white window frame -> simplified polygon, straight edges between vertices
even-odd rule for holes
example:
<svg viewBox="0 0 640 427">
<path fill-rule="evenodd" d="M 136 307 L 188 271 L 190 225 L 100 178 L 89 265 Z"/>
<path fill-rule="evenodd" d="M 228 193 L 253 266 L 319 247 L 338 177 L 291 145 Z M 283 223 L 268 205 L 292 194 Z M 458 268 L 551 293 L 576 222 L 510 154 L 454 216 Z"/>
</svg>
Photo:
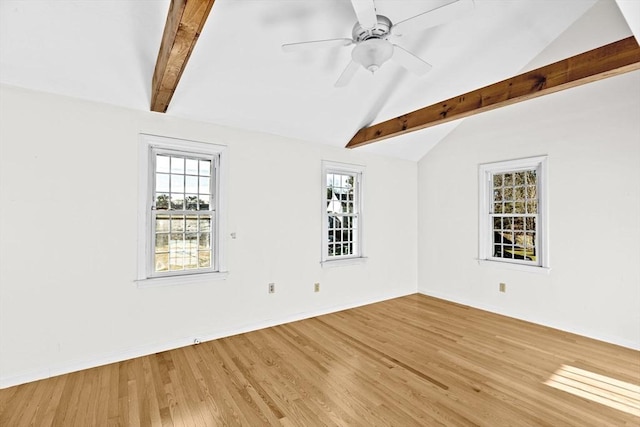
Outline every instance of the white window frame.
<svg viewBox="0 0 640 427">
<path fill-rule="evenodd" d="M 364 256 L 363 233 L 363 185 L 365 166 L 351 164 L 328 161 L 322 161 L 321 194 L 322 232 L 321 239 L 322 243 L 321 248 L 321 263 L 323 267 L 331 267 L 361 263 L 367 258 Z M 329 214 L 327 210 L 326 200 L 327 188 L 327 174 L 331 173 L 346 174 L 354 176 L 354 212 L 357 217 L 356 241 L 354 243 L 353 254 L 347 255 L 329 256 L 328 251 L 329 240 L 328 237 L 328 228 Z"/>
<path fill-rule="evenodd" d="M 548 156 L 536 156 L 533 157 L 482 164 L 479 167 L 479 253 L 478 260 L 480 264 L 494 267 L 540 273 L 548 273 L 550 269 L 548 222 L 548 173 Z M 493 183 L 492 178 L 494 174 L 523 171 L 535 169 L 537 177 L 538 213 L 536 228 L 536 261 L 530 261 L 493 257 L 493 246 L 494 242 L 492 217 L 493 211 Z"/>
<path fill-rule="evenodd" d="M 138 250 L 137 277 L 135 281 L 138 287 L 149 287 L 208 282 L 212 280 L 223 279 L 227 276 L 224 245 L 225 227 L 227 167 L 227 147 L 222 145 L 165 137 L 140 133 L 138 151 L 139 164 L 138 187 Z M 212 261 L 212 269 L 174 272 L 170 272 L 159 274 L 154 272 L 153 263 L 153 242 L 152 217 L 154 188 L 152 188 L 154 182 L 155 164 L 153 155 L 155 151 L 162 152 L 176 152 L 180 155 L 208 156 L 216 159 L 217 167 L 212 169 L 213 191 L 214 195 L 211 204 L 215 203 L 213 226 L 213 237 L 211 244 L 213 250 Z"/>
</svg>

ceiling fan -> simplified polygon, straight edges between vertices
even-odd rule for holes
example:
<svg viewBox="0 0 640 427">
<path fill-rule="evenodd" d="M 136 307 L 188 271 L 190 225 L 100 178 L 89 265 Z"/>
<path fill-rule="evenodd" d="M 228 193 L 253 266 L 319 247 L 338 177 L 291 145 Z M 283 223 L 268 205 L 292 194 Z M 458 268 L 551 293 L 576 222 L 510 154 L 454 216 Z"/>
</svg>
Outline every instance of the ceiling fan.
<svg viewBox="0 0 640 427">
<path fill-rule="evenodd" d="M 431 28 L 451 21 L 473 8 L 473 0 L 453 0 L 446 4 L 424 12 L 394 24 L 385 16 L 376 14 L 374 0 L 351 0 L 357 19 L 352 31 L 352 38 L 340 38 L 283 44 L 282 49 L 286 52 L 293 52 L 321 48 L 354 46 L 351 53 L 352 59 L 335 83 L 336 87 L 346 86 L 354 76 L 360 66 L 372 72 L 377 71 L 384 63 L 390 59 L 405 68 L 419 75 L 423 75 L 432 68 L 430 64 L 391 41 L 409 32 Z"/>
</svg>

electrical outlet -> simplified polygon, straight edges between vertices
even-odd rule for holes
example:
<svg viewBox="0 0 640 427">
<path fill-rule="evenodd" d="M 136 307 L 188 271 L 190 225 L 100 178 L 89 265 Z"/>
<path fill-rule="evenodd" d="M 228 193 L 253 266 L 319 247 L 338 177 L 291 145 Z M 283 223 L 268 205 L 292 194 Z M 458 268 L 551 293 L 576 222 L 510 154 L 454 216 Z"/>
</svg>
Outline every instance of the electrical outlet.
<svg viewBox="0 0 640 427">
<path fill-rule="evenodd" d="M 502 292 L 506 292 L 506 283 L 499 283 L 499 291 Z"/>
<path fill-rule="evenodd" d="M 315 284 L 314 282 L 314 292 L 319 292 L 320 290 L 320 283 L 316 282 Z"/>
<path fill-rule="evenodd" d="M 268 286 L 268 292 L 271 293 L 275 293 L 275 283 L 269 283 Z"/>
</svg>

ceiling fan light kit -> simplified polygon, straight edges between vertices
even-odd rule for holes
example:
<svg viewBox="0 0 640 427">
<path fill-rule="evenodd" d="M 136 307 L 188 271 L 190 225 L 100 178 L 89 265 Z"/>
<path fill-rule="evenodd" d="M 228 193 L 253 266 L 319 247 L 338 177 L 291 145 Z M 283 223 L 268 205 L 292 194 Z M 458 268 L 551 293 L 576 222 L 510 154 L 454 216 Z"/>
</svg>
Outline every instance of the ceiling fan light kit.
<svg viewBox="0 0 640 427">
<path fill-rule="evenodd" d="M 372 38 L 359 43 L 355 47 L 352 51 L 352 59 L 369 71 L 373 73 L 379 69 L 384 63 L 392 57 L 393 53 L 393 47 L 391 43 L 384 39 L 380 39 Z"/>
<path fill-rule="evenodd" d="M 373 0 L 351 0 L 358 19 L 352 30 L 352 39 L 341 38 L 337 39 L 319 40 L 284 44 L 282 47 L 285 52 L 291 52 L 326 47 L 341 47 L 355 45 L 351 53 L 352 59 L 334 85 L 338 87 L 346 86 L 356 73 L 360 66 L 373 73 L 379 69 L 384 63 L 391 59 L 399 65 L 418 75 L 422 75 L 431 69 L 431 65 L 415 55 L 390 41 L 389 38 L 400 37 L 402 32 L 406 32 L 418 29 L 422 30 L 448 22 L 453 19 L 458 12 L 464 11 L 467 5 L 472 4 L 471 0 L 455 0 L 445 5 L 409 18 L 394 25 L 386 16 L 376 14 Z"/>
</svg>

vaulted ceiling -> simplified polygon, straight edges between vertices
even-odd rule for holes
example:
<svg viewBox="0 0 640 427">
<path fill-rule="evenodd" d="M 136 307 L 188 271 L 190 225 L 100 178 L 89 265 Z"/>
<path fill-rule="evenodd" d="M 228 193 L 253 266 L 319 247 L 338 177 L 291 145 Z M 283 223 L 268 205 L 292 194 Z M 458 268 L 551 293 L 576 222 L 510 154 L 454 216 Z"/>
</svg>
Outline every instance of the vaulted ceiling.
<svg viewBox="0 0 640 427">
<path fill-rule="evenodd" d="M 351 47 L 339 47 L 305 52 L 283 53 L 281 44 L 309 40 L 350 37 L 356 16 L 349 0 L 216 0 L 167 110 L 169 115 L 274 134 L 299 140 L 343 147 L 362 128 L 514 76 L 532 67 L 538 55 L 560 35 L 582 18 L 581 28 L 571 49 L 558 52 L 555 61 L 628 37 L 637 25 L 637 6 L 626 0 L 475 0 L 475 7 L 468 13 L 445 25 L 404 35 L 397 43 L 434 66 L 425 76 L 416 76 L 389 61 L 373 75 L 361 68 L 347 87 L 337 88 L 333 86 L 350 59 Z M 0 5 L 0 83 L 8 84 L 148 111 L 151 98 L 151 82 L 169 7 L 170 0 L 39 1 L 1 0 Z M 420 158 L 459 123 L 453 122 L 373 144 L 359 149 L 415 160 Z M 450 0 L 375 0 L 377 12 L 396 22 L 450 2 Z M 601 20 L 615 21 L 614 31 L 599 31 Z"/>
</svg>

